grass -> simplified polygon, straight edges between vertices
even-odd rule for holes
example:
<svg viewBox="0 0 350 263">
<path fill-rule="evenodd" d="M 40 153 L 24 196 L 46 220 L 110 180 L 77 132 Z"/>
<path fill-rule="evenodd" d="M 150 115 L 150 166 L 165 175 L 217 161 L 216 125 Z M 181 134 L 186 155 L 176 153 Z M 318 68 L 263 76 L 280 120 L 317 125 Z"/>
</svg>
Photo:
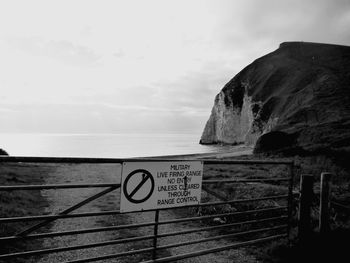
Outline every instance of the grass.
<svg viewBox="0 0 350 263">
<path fill-rule="evenodd" d="M 38 215 L 43 214 L 46 204 L 44 199 L 39 191 L 16 191 L 4 192 L 0 191 L 0 217 L 13 217 L 29 215 Z M 38 184 L 43 183 L 43 177 L 47 172 L 48 168 L 32 164 L 33 165 L 15 164 L 8 164 L 0 163 L 0 185 Z M 40 247 L 41 242 L 36 240 L 32 240 L 29 242 L 7 242 L 0 245 L 0 253 L 3 254 L 34 249 Z M 21 223 L 6 223 L 0 225 L 0 236 L 4 237 L 14 235 L 34 223 L 19 222 Z M 11 262 L 30 262 L 25 259 L 19 259 L 17 260 L 11 260 Z M 7 261 L 0 261 L 1 262 L 9 262 Z"/>
<path fill-rule="evenodd" d="M 346 254 L 347 250 L 345 244 L 349 244 L 350 236 L 350 214 L 332 209 L 331 213 L 332 227 L 333 231 L 326 237 L 321 237 L 317 234 L 319 207 L 318 209 L 319 199 L 317 194 L 319 191 L 319 179 L 322 172 L 329 171 L 333 173 L 332 188 L 333 199 L 340 200 L 346 204 L 350 204 L 350 182 L 347 170 L 336 166 L 329 160 L 321 156 L 311 157 L 296 157 L 296 174 L 294 180 L 294 190 L 298 191 L 299 186 L 300 174 L 313 174 L 315 178 L 315 182 L 314 186 L 315 196 L 312 209 L 312 225 L 314 229 L 314 233 L 310 240 L 310 246 L 306 247 L 299 247 L 297 237 L 297 223 L 298 205 L 296 201 L 293 207 L 293 219 L 291 223 L 291 241 L 285 239 L 273 241 L 257 246 L 248 247 L 248 251 L 260 260 L 264 262 L 303 262 L 307 260 L 311 262 L 318 261 L 324 262 L 324 259 L 339 259 Z M 245 179 L 247 178 L 252 179 L 276 177 L 284 177 L 289 167 L 277 165 L 272 166 L 264 165 L 226 165 L 218 166 L 213 165 L 206 167 L 205 175 L 207 174 L 206 179 Z M 210 190 L 220 194 L 225 199 L 244 199 L 275 195 L 286 194 L 288 191 L 288 185 L 282 183 L 272 184 L 258 183 L 260 184 L 243 184 L 239 186 L 230 184 L 219 184 L 210 186 Z M 240 211 L 270 207 L 276 207 L 282 205 L 281 201 L 275 202 L 271 202 L 264 201 L 231 206 L 224 206 L 219 209 L 211 207 L 202 210 L 201 213 L 206 214 L 225 213 L 235 211 Z M 248 218 L 235 218 L 226 218 L 224 222 L 232 222 L 242 220 L 248 220 Z M 242 231 L 251 229 L 256 226 L 250 225 L 233 230 L 235 231 Z M 245 159 L 253 159 L 266 158 L 266 156 L 246 156 Z M 213 201 L 213 197 L 206 197 L 208 201 Z M 213 224 L 209 220 L 206 224 Z M 244 241 L 242 238 L 237 241 Z M 337 261 L 332 262 L 342 262 L 341 260 Z"/>
<path fill-rule="evenodd" d="M 140 262 L 152 259 L 152 252 L 147 252 L 149 253 L 144 253 L 127 256 L 118 259 L 118 262 Z M 122 229 L 114 233 L 115 235 L 114 239 L 123 238 L 127 238 L 145 236 L 142 232 L 136 229 L 131 230 L 129 229 Z M 126 243 L 127 248 L 125 251 L 139 250 L 153 246 L 153 239 L 144 240 L 135 242 Z M 115 220 L 122 225 L 133 224 L 132 220 L 127 216 L 123 216 L 117 215 L 119 216 L 115 216 Z M 171 255 L 168 251 L 163 249 L 163 250 L 157 252 L 157 257 L 159 258 L 166 257 Z M 152 228 L 153 231 L 153 227 L 148 227 Z"/>
<path fill-rule="evenodd" d="M 227 183 L 221 183 L 206 185 L 204 186 L 214 194 L 208 194 L 209 191 L 202 191 L 202 203 L 224 200 L 251 199 L 270 196 L 285 195 L 288 193 L 288 181 L 267 183 L 264 182 L 254 183 L 241 183 L 237 184 Z M 205 179 L 262 179 L 280 177 L 288 177 L 289 168 L 284 165 L 214 165 L 205 165 L 204 175 Z M 205 215 L 211 215 L 234 212 L 243 212 L 249 210 L 280 207 L 287 205 L 286 199 L 282 200 L 267 200 L 255 202 L 248 202 L 215 206 L 211 206 L 199 208 L 191 208 L 188 212 L 188 216 Z M 281 211 L 270 211 L 243 215 L 228 216 L 212 219 L 205 219 L 200 222 L 203 225 L 213 225 L 231 223 L 236 223 L 253 220 L 260 218 L 264 218 L 277 217 L 281 215 Z M 240 224 L 234 227 L 220 229 L 212 232 L 212 235 L 222 235 L 263 228 L 267 228 L 278 225 L 283 224 L 282 219 L 271 222 L 244 224 Z M 271 231 L 264 233 L 245 235 L 227 239 L 228 242 L 241 242 L 276 234 L 281 233 L 281 230 L 277 231 Z M 254 255 L 259 255 L 251 251 L 248 252 Z"/>
</svg>

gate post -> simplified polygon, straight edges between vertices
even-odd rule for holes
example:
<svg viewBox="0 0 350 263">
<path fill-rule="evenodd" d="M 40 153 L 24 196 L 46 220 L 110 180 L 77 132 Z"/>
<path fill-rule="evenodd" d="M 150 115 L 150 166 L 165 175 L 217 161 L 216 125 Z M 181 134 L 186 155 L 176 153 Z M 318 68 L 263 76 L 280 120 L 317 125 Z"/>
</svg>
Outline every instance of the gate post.
<svg viewBox="0 0 350 263">
<path fill-rule="evenodd" d="M 293 209 L 294 198 L 293 194 L 294 178 L 294 161 L 289 167 L 289 175 L 290 177 L 288 189 L 288 225 L 287 229 L 288 239 L 290 242 L 291 238 L 291 229 L 292 225 Z"/>
<path fill-rule="evenodd" d="M 313 176 L 311 175 L 303 175 L 301 176 L 300 187 L 300 192 L 299 215 L 298 229 L 299 245 L 304 246 L 310 238 L 312 232 L 311 227 L 311 209 L 313 194 Z"/>
<path fill-rule="evenodd" d="M 319 230 L 321 235 L 323 235 L 327 234 L 330 230 L 330 197 L 331 191 L 330 187 L 331 173 L 323 172 L 325 173 L 321 173 L 321 177 L 320 196 L 320 201 L 319 222 Z"/>
<path fill-rule="evenodd" d="M 157 243 L 158 233 L 159 217 L 159 212 L 158 208 L 155 212 L 155 221 L 154 230 L 153 247 L 152 260 L 156 260 L 157 258 Z"/>
</svg>

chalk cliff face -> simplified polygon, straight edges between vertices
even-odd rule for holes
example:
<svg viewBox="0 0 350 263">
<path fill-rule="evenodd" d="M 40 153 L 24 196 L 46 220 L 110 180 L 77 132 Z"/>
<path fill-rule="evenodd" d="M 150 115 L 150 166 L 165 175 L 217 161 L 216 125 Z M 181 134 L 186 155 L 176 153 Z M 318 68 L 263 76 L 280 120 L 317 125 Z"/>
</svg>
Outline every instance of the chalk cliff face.
<svg viewBox="0 0 350 263">
<path fill-rule="evenodd" d="M 287 42 L 281 44 L 277 50 L 256 60 L 245 68 L 226 84 L 216 97 L 212 112 L 203 132 L 200 143 L 205 144 L 223 143 L 228 144 L 238 144 L 242 143 L 255 146 L 255 152 L 296 148 L 308 151 L 331 148 L 350 150 L 350 47 L 334 45 L 300 42 Z"/>
</svg>

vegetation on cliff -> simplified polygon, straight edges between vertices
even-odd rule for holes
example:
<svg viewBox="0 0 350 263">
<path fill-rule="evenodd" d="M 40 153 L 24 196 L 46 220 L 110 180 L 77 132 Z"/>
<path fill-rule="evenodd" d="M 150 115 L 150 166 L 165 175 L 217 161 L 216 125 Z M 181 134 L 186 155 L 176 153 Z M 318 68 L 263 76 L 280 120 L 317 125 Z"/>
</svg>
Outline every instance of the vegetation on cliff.
<svg viewBox="0 0 350 263">
<path fill-rule="evenodd" d="M 0 156 L 3 155 L 4 155 L 8 156 L 9 154 L 4 150 L 0 148 Z"/>
<path fill-rule="evenodd" d="M 261 152 L 281 150 L 312 152 L 318 152 L 326 149 L 335 152 L 350 152 L 350 47 L 335 45 L 300 42 L 288 42 L 281 44 L 277 50 L 258 59 L 244 69 L 225 85 L 216 98 L 212 113 L 205 128 L 201 139 L 201 143 L 242 143 L 255 145 L 255 152 Z"/>
</svg>

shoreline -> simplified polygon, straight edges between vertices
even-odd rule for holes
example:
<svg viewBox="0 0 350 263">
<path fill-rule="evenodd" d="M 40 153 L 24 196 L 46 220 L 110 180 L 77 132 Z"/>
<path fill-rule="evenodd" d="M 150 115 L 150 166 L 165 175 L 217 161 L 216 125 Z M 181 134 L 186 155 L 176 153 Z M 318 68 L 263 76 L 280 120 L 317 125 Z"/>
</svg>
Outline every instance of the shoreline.
<svg viewBox="0 0 350 263">
<path fill-rule="evenodd" d="M 185 154 L 179 155 L 162 155 L 158 156 L 140 157 L 132 157 L 132 159 L 136 158 L 145 159 L 175 159 L 173 160 L 182 159 L 188 160 L 195 159 L 219 159 L 235 157 L 244 156 L 248 156 L 246 155 L 252 156 L 253 154 L 253 147 L 247 146 L 242 146 L 238 148 L 237 147 L 238 151 L 233 151 L 227 150 L 218 152 L 202 153 Z"/>
<path fill-rule="evenodd" d="M 113 160 L 114 159 L 118 160 L 139 159 L 163 159 L 177 160 L 182 159 L 186 160 L 209 159 L 220 159 L 237 157 L 244 156 L 253 156 L 253 147 L 249 146 L 240 146 L 242 147 L 231 149 L 227 149 L 215 152 L 200 153 L 182 154 L 159 155 L 145 156 L 120 157 L 103 157 L 81 156 L 38 156 L 16 155 L 11 155 L 3 156 L 1 157 L 28 158 L 37 158 L 68 159 L 72 158 L 73 159 L 109 159 Z M 35 161 L 29 162 L 33 164 L 41 163 L 39 159 L 39 161 Z M 54 159 L 52 162 L 50 161 L 49 163 L 55 163 Z"/>
</svg>

